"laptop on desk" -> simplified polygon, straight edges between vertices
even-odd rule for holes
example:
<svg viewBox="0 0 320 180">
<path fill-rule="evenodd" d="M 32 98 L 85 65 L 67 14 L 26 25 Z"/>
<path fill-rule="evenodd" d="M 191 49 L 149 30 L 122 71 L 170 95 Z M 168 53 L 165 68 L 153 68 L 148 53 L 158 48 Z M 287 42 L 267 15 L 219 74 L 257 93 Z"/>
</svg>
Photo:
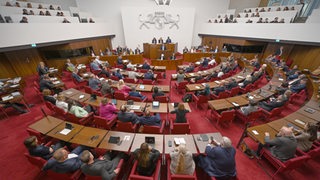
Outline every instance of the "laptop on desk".
<svg viewBox="0 0 320 180">
<path fill-rule="evenodd" d="M 152 108 L 159 108 L 160 104 L 160 102 L 158 101 L 153 101 L 152 104 Z"/>
<path fill-rule="evenodd" d="M 155 142 L 155 137 L 150 136 L 146 136 L 145 139 L 145 143 L 146 143 L 152 147 L 154 148 Z"/>
</svg>

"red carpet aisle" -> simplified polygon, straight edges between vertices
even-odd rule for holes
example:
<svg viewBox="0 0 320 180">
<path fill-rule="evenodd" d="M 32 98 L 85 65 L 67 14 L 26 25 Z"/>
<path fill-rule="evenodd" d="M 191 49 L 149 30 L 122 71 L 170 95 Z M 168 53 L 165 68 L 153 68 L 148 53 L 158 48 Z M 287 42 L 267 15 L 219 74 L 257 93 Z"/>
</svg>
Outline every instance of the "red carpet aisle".
<svg viewBox="0 0 320 180">
<path fill-rule="evenodd" d="M 28 135 L 25 130 L 30 124 L 34 122 L 42 116 L 40 109 L 43 105 L 40 100 L 40 98 L 36 96 L 32 88 L 32 84 L 35 76 L 25 78 L 26 82 L 25 97 L 28 102 L 35 104 L 30 113 L 20 115 L 16 115 L 14 111 L 10 109 L 7 110 L 9 114 L 10 119 L 0 119 L 0 142 L 2 146 L 0 154 L 0 179 L 2 180 L 13 179 L 22 180 L 41 179 L 37 177 L 39 170 L 29 164 L 23 154 L 26 150 L 23 144 L 23 141 Z M 198 110 L 191 102 L 192 113 L 189 113 L 188 118 L 191 124 L 191 133 L 221 132 L 222 135 L 227 136 L 233 141 L 233 145 L 235 146 L 239 139 L 243 130 L 243 125 L 236 121 L 228 127 L 216 127 L 215 124 L 207 119 L 203 110 Z M 237 150 L 236 160 L 237 166 L 238 178 L 241 180 L 267 180 L 271 178 L 261 169 L 255 159 L 250 159 L 244 154 L 241 151 Z M 308 161 L 302 168 L 290 173 L 292 175 L 277 176 L 276 179 L 291 180 L 313 180 L 320 179 L 320 168 L 319 159 Z M 183 95 L 177 93 L 175 89 L 171 89 L 171 98 L 172 102 L 180 102 Z M 168 85 L 170 81 L 170 75 L 175 71 L 168 71 L 166 80 L 160 80 L 158 84 Z M 250 146 L 255 146 L 257 145 L 248 138 L 246 139 Z M 75 85 L 69 80 L 65 85 L 69 88 Z M 292 109 L 288 109 L 281 114 L 286 115 L 292 112 Z M 198 178 L 202 180 L 207 176 L 198 173 Z M 268 170 L 273 170 L 268 165 L 268 163 L 264 163 Z M 165 179 L 165 173 L 162 173 L 162 179 Z M 40 178 L 43 179 L 50 179 L 48 178 Z"/>
</svg>

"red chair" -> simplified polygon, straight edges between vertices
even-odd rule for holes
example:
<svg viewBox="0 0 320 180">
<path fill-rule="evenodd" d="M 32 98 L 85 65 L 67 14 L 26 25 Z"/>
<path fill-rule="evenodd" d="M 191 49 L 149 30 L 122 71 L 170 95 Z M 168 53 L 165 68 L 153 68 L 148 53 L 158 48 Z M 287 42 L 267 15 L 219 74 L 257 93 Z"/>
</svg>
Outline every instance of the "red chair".
<svg viewBox="0 0 320 180">
<path fill-rule="evenodd" d="M 72 80 L 75 85 L 76 85 L 75 89 L 79 89 L 78 90 L 83 88 L 84 87 L 88 85 L 88 82 L 85 80 L 84 80 L 80 82 L 79 82 L 74 78 L 72 76 Z"/>
<path fill-rule="evenodd" d="M 251 126 L 257 119 L 259 119 L 263 114 L 262 110 L 260 107 L 257 111 L 249 113 L 248 115 L 244 115 L 241 111 L 242 110 L 236 110 L 236 117 L 241 120 L 244 124 L 247 124 L 248 122 L 252 122 Z"/>
<path fill-rule="evenodd" d="M 139 72 L 141 73 L 145 73 L 149 71 L 146 69 L 140 69 Z"/>
<path fill-rule="evenodd" d="M 56 117 L 57 116 L 62 119 L 65 119 L 66 117 L 66 112 L 62 109 L 56 106 L 53 106 Z"/>
<path fill-rule="evenodd" d="M 119 81 L 119 77 L 115 76 L 112 76 L 109 78 L 115 81 Z"/>
<path fill-rule="evenodd" d="M 243 94 L 250 92 L 253 88 L 253 84 L 249 84 L 244 88 L 240 88 L 240 92 Z"/>
<path fill-rule="evenodd" d="M 40 157 L 31 156 L 29 153 L 24 153 L 24 155 L 31 164 L 35 166 L 36 166 L 40 171 L 46 162 L 46 160 L 45 160 Z"/>
<path fill-rule="evenodd" d="M 96 75 L 98 76 L 101 72 L 101 70 L 92 70 L 91 68 L 91 72 Z"/>
<path fill-rule="evenodd" d="M 154 74 L 157 74 L 157 79 L 163 79 L 163 77 L 162 72 L 154 72 Z"/>
<path fill-rule="evenodd" d="M 128 100 L 132 100 L 136 102 L 146 102 L 148 98 L 147 97 L 143 99 L 139 98 L 141 97 L 130 96 L 129 95 Z"/>
<path fill-rule="evenodd" d="M 94 115 L 93 118 L 93 124 L 95 127 L 104 129 L 111 130 L 111 129 L 115 124 L 117 122 L 116 118 L 117 119 L 116 115 L 115 118 L 108 120 L 106 118 L 99 116 Z"/>
<path fill-rule="evenodd" d="M 193 98 L 192 100 L 195 102 L 196 108 L 202 104 L 208 103 L 208 96 L 202 95 L 197 96 L 194 94 L 192 94 Z"/>
<path fill-rule="evenodd" d="M 164 127 L 165 125 L 165 121 L 162 121 L 160 127 L 158 126 L 149 126 L 145 125 L 144 124 L 142 133 L 148 133 L 153 134 L 151 133 L 158 134 L 162 134 L 163 132 Z"/>
<path fill-rule="evenodd" d="M 300 154 L 299 151 L 296 151 L 296 155 L 295 157 L 284 162 L 274 157 L 269 150 L 265 149 L 263 149 L 262 148 L 260 157 L 264 157 L 277 169 L 275 173 L 272 175 L 272 179 L 279 173 L 286 171 L 290 171 L 295 169 L 299 167 L 303 164 L 308 160 L 310 159 L 310 155 Z M 261 161 L 260 159 L 258 162 Z"/>
<path fill-rule="evenodd" d="M 136 83 L 134 79 L 130 78 L 125 78 L 123 79 L 125 83 Z"/>
<path fill-rule="evenodd" d="M 174 119 L 172 119 L 170 123 L 170 128 L 171 134 L 189 134 L 190 132 L 190 125 L 188 120 L 188 118 L 186 123 L 174 123 Z"/>
<path fill-rule="evenodd" d="M 183 81 L 179 83 L 176 82 L 175 85 L 176 90 L 177 88 L 178 93 L 183 93 L 183 89 L 184 91 L 186 88 L 187 83 L 188 85 L 188 81 Z"/>
<path fill-rule="evenodd" d="M 156 98 L 155 96 L 155 101 L 159 101 L 161 103 L 168 103 L 169 102 L 169 98 L 166 96 L 157 96 Z"/>
<path fill-rule="evenodd" d="M 282 107 L 277 107 L 279 108 L 275 108 L 270 111 L 270 112 L 263 109 L 262 108 L 263 115 L 264 113 L 264 118 L 268 120 L 269 122 L 272 118 L 280 116 L 282 109 Z"/>
<path fill-rule="evenodd" d="M 85 180 L 102 180 L 102 177 L 100 176 L 93 176 L 85 175 Z M 119 175 L 122 169 L 123 163 L 124 165 L 124 161 L 125 160 L 121 159 L 118 164 L 116 168 L 119 168 L 120 169 L 119 173 L 112 179 L 118 179 L 118 175 Z"/>
<path fill-rule="evenodd" d="M 92 91 L 91 87 L 87 86 L 84 86 L 85 93 L 92 94 L 93 94 L 93 89 Z"/>
<path fill-rule="evenodd" d="M 135 123 L 134 125 L 130 122 L 122 122 L 118 120 L 117 123 L 117 125 L 116 130 L 119 131 L 127 132 L 131 132 L 135 133 L 137 130 L 137 126 Z"/>
<path fill-rule="evenodd" d="M 49 179 L 56 179 L 71 180 L 78 180 L 82 174 L 81 170 L 80 169 L 72 173 L 57 173 L 53 171 L 49 170 L 47 172 L 47 176 L 51 178 Z"/>
<path fill-rule="evenodd" d="M 157 160 L 159 161 L 157 162 L 155 170 L 152 176 L 144 176 L 140 175 L 136 172 L 137 164 L 138 166 L 138 161 L 135 161 L 132 168 L 129 176 L 129 180 L 158 180 L 159 178 L 161 166 L 161 160 Z"/>
<path fill-rule="evenodd" d="M 175 174 L 172 174 L 170 168 L 171 163 L 171 159 L 169 158 L 167 161 L 167 178 L 171 180 L 197 180 L 196 171 L 196 169 L 192 175 Z"/>
<path fill-rule="evenodd" d="M 34 86 L 39 90 L 40 90 L 40 88 L 39 84 L 35 81 L 33 81 Z"/>
<path fill-rule="evenodd" d="M 85 125 L 91 124 L 93 119 L 93 112 L 89 113 L 87 117 L 79 118 L 75 116 L 75 115 L 68 112 L 66 114 L 66 121 L 67 121 L 78 124 Z"/>
<path fill-rule="evenodd" d="M 45 104 L 48 109 L 52 112 L 54 112 L 54 106 L 51 102 L 45 101 Z"/>
<path fill-rule="evenodd" d="M 223 123 L 232 123 L 233 119 L 234 121 L 235 115 L 235 110 L 229 110 L 221 112 L 221 114 L 220 114 L 217 112 L 212 110 L 211 113 L 211 115 L 215 116 L 212 118 L 215 119 L 217 121 L 217 125 Z"/>
<path fill-rule="evenodd" d="M 153 85 L 155 82 L 153 80 L 147 79 L 143 79 L 142 82 L 142 84 Z"/>
<path fill-rule="evenodd" d="M 129 96 L 130 95 L 125 95 L 125 94 L 119 91 L 116 91 L 114 94 L 114 98 L 120 100 L 127 100 Z"/>
<path fill-rule="evenodd" d="M 34 87 L 34 91 L 35 91 L 37 96 L 40 97 L 41 101 L 44 103 L 45 102 L 43 96 L 43 95 L 39 90 L 38 88 L 34 86 L 33 89 Z"/>
<path fill-rule="evenodd" d="M 120 64 L 121 65 L 116 65 L 115 68 L 122 69 L 124 69 L 124 65 Z"/>
<path fill-rule="evenodd" d="M 9 117 L 5 110 L 3 106 L 5 105 L 1 104 L 0 103 L 0 108 L 5 117 L 5 119 L 8 119 Z"/>
<path fill-rule="evenodd" d="M 238 86 L 233 88 L 229 91 L 226 91 L 229 93 L 229 97 L 237 96 L 238 95 L 240 91 L 240 87 Z"/>
<path fill-rule="evenodd" d="M 40 144 L 42 143 L 46 143 L 50 141 L 51 138 L 37 131 L 30 128 L 27 128 L 26 130 L 30 136 L 36 136 L 36 137 Z"/>
<path fill-rule="evenodd" d="M 221 99 L 228 98 L 229 97 L 229 93 L 226 91 L 222 91 L 224 92 L 220 92 L 218 95 L 212 94 L 210 94 L 210 97 L 213 99 Z"/>
</svg>

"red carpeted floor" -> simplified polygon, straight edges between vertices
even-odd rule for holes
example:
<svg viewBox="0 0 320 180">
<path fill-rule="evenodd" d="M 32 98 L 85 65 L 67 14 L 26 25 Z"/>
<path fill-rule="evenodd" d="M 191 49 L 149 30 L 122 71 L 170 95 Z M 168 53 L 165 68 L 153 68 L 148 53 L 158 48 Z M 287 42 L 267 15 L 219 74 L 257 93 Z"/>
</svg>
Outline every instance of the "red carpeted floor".
<svg viewBox="0 0 320 180">
<path fill-rule="evenodd" d="M 40 107 L 44 105 L 36 95 L 32 88 L 32 82 L 35 80 L 36 76 L 25 77 L 26 86 L 24 91 L 27 102 L 36 105 L 31 108 L 31 112 L 21 115 L 17 115 L 15 111 L 11 109 L 7 109 L 10 118 L 5 120 L 1 114 L 0 115 L 0 141 L 2 147 L 0 153 L 0 179 L 4 180 L 9 179 L 19 179 L 23 180 L 38 179 L 50 179 L 46 177 L 39 178 L 38 175 L 40 171 L 26 160 L 23 154 L 26 150 L 23 144 L 23 141 L 28 135 L 25 129 L 31 124 L 42 117 Z M 191 110 L 193 111 L 187 115 L 191 125 L 191 133 L 198 133 L 219 132 L 224 136 L 228 136 L 233 142 L 234 147 L 237 143 L 242 134 L 244 125 L 235 120 L 233 123 L 226 127 L 216 126 L 215 123 L 207 119 L 203 109 L 196 109 L 194 105 L 190 103 Z M 250 159 L 237 148 L 237 153 L 236 158 L 238 179 L 243 180 L 251 180 L 255 179 L 264 180 L 271 179 L 259 165 L 255 159 Z M 307 180 L 320 179 L 320 168 L 319 159 L 309 161 L 300 168 L 291 172 L 282 174 L 276 177 L 276 179 L 293 180 L 291 179 Z M 177 93 L 176 89 L 172 88 L 171 91 L 171 102 L 180 102 L 183 95 Z M 175 71 L 167 71 L 166 79 L 159 81 L 159 84 L 168 85 L 170 81 L 170 76 Z M 298 109 L 293 107 L 283 110 L 282 115 L 286 115 Z M 247 137 L 246 141 L 250 147 L 256 148 L 257 144 Z M 267 161 L 264 161 L 264 168 L 268 171 L 274 172 L 274 169 L 269 165 Z M 208 179 L 208 177 L 204 175 L 204 173 L 198 170 L 197 175 L 199 179 Z M 68 88 L 74 87 L 74 84 L 66 78 L 65 81 L 67 89 Z M 166 179 L 164 171 L 160 174 L 162 175 L 161 179 Z M 150 92 L 146 96 L 151 97 Z M 265 122 L 256 122 L 260 124 Z"/>
</svg>

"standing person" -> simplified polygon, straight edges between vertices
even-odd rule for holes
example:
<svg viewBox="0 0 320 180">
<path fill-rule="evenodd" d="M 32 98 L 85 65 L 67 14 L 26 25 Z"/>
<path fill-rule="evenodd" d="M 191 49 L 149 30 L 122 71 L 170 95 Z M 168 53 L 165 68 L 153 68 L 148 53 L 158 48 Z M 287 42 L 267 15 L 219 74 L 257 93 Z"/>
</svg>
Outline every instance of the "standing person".
<svg viewBox="0 0 320 180">
<path fill-rule="evenodd" d="M 134 151 L 134 156 L 135 158 L 138 162 L 137 171 L 139 175 L 147 176 L 151 176 L 153 173 L 156 167 L 157 161 L 160 155 L 160 152 L 157 150 L 153 148 L 146 143 L 142 143 L 140 147 Z"/>
<path fill-rule="evenodd" d="M 181 68 L 178 72 L 177 77 L 177 83 L 181 83 L 180 82 L 184 81 L 184 76 L 185 78 L 184 72 Z"/>
<path fill-rule="evenodd" d="M 108 120 L 111 120 L 116 118 L 117 114 L 117 109 L 115 105 L 111 103 L 108 103 L 108 99 L 107 98 L 103 98 L 101 101 L 99 113 L 100 113 L 99 116 L 103 117 Z"/>
<path fill-rule="evenodd" d="M 186 109 L 185 108 L 184 104 L 183 103 L 179 103 L 177 109 L 176 107 L 173 111 L 169 112 L 172 114 L 176 114 L 175 124 L 176 123 L 185 123 L 187 122 L 186 117 L 186 113 L 189 113 L 190 111 Z"/>
<path fill-rule="evenodd" d="M 177 147 L 176 147 L 174 151 L 170 153 L 171 162 L 170 166 L 170 170 L 172 174 L 181 174 L 192 175 L 194 172 L 195 168 L 195 164 L 193 159 L 192 158 L 192 153 L 189 151 L 187 149 L 184 144 L 181 144 Z"/>
<path fill-rule="evenodd" d="M 198 159 L 198 166 L 202 168 L 208 175 L 212 177 L 225 178 L 235 177 L 236 175 L 236 168 L 235 157 L 236 151 L 234 147 L 232 147 L 232 143 L 230 139 L 227 137 L 222 137 L 222 142 L 220 143 L 216 142 L 215 140 L 211 139 L 211 143 L 206 146 L 205 152 L 208 156 L 201 156 L 201 155 L 195 160 L 197 161 Z"/>
</svg>

